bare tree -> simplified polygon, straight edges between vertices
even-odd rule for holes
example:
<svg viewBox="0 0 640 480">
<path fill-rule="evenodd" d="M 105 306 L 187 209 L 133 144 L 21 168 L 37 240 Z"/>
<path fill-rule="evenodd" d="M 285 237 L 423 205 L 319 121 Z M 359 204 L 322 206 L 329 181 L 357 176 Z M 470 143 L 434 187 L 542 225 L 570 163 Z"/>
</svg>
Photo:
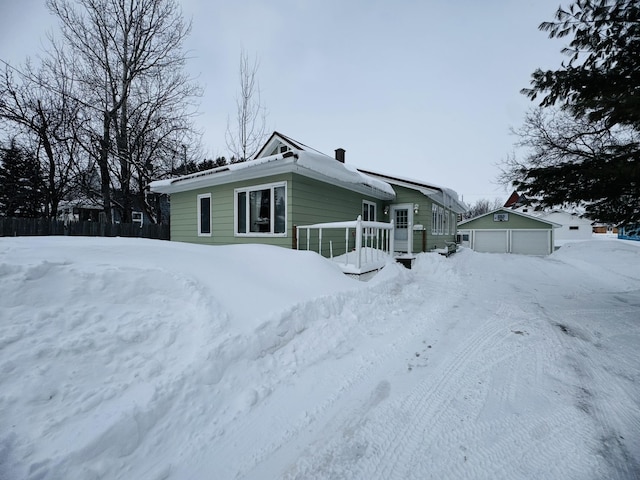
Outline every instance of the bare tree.
<svg viewBox="0 0 640 480">
<path fill-rule="evenodd" d="M 59 18 L 63 43 L 77 63 L 75 74 L 81 87 L 77 93 L 92 106 L 91 121 L 85 124 L 85 147 L 97 164 L 100 174 L 102 198 L 107 219 L 112 220 L 112 204 L 119 209 L 122 222 L 130 221 L 134 195 L 144 195 L 140 190 L 155 169 L 154 165 L 167 151 L 174 150 L 176 142 L 183 143 L 185 138 L 193 134 L 192 116 L 195 112 L 194 99 L 201 95 L 201 89 L 182 72 L 187 59 L 181 45 L 190 31 L 190 25 L 184 22 L 176 0 L 47 0 L 48 9 Z"/>
<path fill-rule="evenodd" d="M 256 58 L 251 62 L 247 53 L 243 48 L 240 55 L 239 77 L 240 83 L 240 90 L 236 97 L 236 110 L 235 129 L 232 130 L 229 120 L 227 121 L 226 140 L 233 161 L 241 162 L 249 159 L 256 154 L 267 136 L 266 125 L 266 110 L 261 101 L 261 95 L 257 75 L 259 64 Z"/>
<path fill-rule="evenodd" d="M 489 212 L 497 209 L 503 206 L 503 202 L 498 198 L 494 198 L 493 201 L 488 199 L 480 199 L 473 205 L 463 214 L 463 218 L 466 219 L 474 218 Z"/>
<path fill-rule="evenodd" d="M 58 76 L 59 68 L 52 69 L 51 65 L 57 64 L 58 58 L 54 58 L 49 65 L 43 65 L 36 71 L 28 60 L 21 71 L 6 67 L 0 81 L 0 120 L 12 127 L 14 132 L 21 136 L 25 145 L 29 145 L 31 150 L 40 162 L 45 179 L 45 216 L 55 217 L 60 202 L 74 186 L 75 178 L 79 170 L 79 144 L 75 128 L 79 116 L 80 104 L 70 96 L 73 81 L 71 77 Z M 14 71 L 19 72 L 19 79 L 15 78 Z"/>
<path fill-rule="evenodd" d="M 533 109 L 526 115 L 522 127 L 514 131 L 518 138 L 516 145 L 520 150 L 520 156 L 510 155 L 502 162 L 499 180 L 504 184 L 508 183 L 532 200 L 536 208 L 563 207 L 582 205 L 591 218 L 603 221 L 620 221 L 636 217 L 639 211 L 637 202 L 638 190 L 636 181 L 638 171 L 636 158 L 640 139 L 636 130 L 624 125 L 609 126 L 604 119 L 596 121 L 583 117 L 576 117 L 562 108 Z"/>
</svg>

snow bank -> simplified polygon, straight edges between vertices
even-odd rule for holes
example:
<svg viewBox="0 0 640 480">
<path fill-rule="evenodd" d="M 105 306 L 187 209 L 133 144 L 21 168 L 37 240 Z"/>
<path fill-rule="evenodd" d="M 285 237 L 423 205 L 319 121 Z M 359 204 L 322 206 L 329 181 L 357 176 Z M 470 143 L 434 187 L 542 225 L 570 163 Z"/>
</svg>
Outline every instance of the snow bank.
<svg viewBox="0 0 640 480">
<path fill-rule="evenodd" d="M 209 247 L 142 239 L 0 238 L 0 479 L 134 478 L 149 479 L 252 478 L 633 478 L 640 472 L 640 352 L 640 271 L 640 247 L 616 240 L 568 244 L 547 258 L 482 254 L 463 249 L 449 259 L 437 254 L 420 254 L 412 271 L 390 264 L 366 284 L 344 276 L 334 264 L 312 253 L 260 246 Z"/>
</svg>

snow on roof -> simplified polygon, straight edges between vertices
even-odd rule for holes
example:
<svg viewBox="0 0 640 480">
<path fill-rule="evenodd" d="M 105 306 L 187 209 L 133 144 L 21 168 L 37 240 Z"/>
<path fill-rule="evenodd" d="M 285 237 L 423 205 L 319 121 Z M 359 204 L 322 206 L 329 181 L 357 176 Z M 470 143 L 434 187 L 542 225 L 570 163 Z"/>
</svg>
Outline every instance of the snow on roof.
<svg viewBox="0 0 640 480">
<path fill-rule="evenodd" d="M 457 192 L 449 188 L 430 183 L 428 184 L 422 181 L 399 176 L 370 171 L 365 169 L 359 169 L 360 172 L 377 177 L 382 178 L 391 183 L 414 189 L 427 196 L 447 206 L 451 206 L 454 211 L 461 213 L 469 209 L 463 202 L 459 200 Z"/>
<path fill-rule="evenodd" d="M 257 178 L 267 175 L 294 172 L 310 177 L 336 184 L 352 190 L 360 191 L 382 199 L 395 199 L 395 190 L 386 182 L 363 173 L 328 156 L 318 152 L 302 150 L 296 150 L 224 166 L 175 178 L 155 181 L 150 183 L 150 189 L 155 192 L 164 193 L 174 193 L 214 185 L 228 183 L 242 179 Z"/>
<path fill-rule="evenodd" d="M 492 215 L 497 212 L 501 212 L 512 214 L 531 219 L 544 223 L 551 225 L 554 228 L 559 228 L 563 226 L 553 221 L 543 219 L 535 215 L 526 214 L 517 210 L 513 210 L 508 207 L 501 207 L 491 211 L 477 216 L 463 221 L 458 223 L 458 227 L 476 220 L 479 218 Z"/>
</svg>

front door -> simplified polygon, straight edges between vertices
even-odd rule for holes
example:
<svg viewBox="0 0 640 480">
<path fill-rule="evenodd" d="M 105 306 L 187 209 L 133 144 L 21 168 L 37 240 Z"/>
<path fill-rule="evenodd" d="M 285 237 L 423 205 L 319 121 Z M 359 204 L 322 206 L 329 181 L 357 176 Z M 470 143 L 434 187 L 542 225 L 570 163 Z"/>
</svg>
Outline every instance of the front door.
<svg viewBox="0 0 640 480">
<path fill-rule="evenodd" d="M 400 252 L 409 252 L 409 236 L 410 228 L 412 228 L 413 218 L 413 212 L 410 204 L 391 205 L 391 217 L 394 221 L 394 250 Z"/>
</svg>

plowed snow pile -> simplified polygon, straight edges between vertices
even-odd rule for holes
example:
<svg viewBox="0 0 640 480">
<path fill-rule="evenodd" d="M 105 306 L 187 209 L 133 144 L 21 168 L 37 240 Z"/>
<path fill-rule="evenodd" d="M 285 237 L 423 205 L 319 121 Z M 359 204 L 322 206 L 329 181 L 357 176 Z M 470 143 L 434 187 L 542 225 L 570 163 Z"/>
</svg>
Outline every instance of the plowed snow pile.
<svg viewBox="0 0 640 480">
<path fill-rule="evenodd" d="M 612 239 L 567 244 L 546 258 L 476 253 L 464 249 L 450 257 L 421 253 L 412 271 L 391 263 L 369 283 L 346 278 L 332 263 L 314 254 L 264 246 L 208 247 L 144 239 L 40 238 L 0 238 L 0 479 L 363 479 L 640 479 L 640 244 Z"/>
</svg>

